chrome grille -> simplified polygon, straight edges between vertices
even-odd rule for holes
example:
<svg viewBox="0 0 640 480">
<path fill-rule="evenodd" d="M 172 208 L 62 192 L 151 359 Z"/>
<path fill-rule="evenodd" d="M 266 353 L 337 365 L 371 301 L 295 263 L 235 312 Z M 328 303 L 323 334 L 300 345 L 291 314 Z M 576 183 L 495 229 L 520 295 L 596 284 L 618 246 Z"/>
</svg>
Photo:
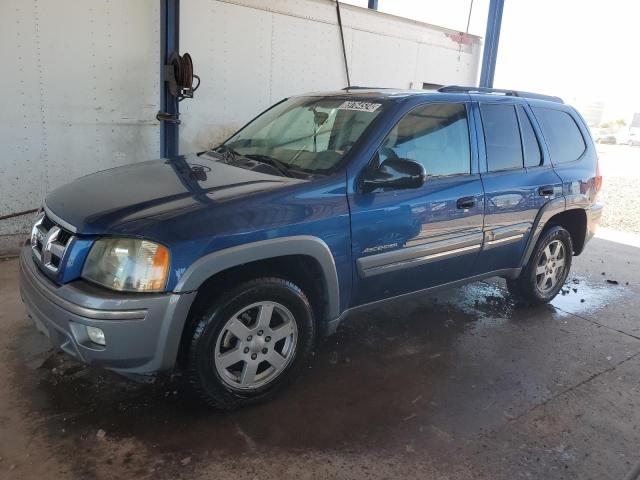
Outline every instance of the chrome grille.
<svg viewBox="0 0 640 480">
<path fill-rule="evenodd" d="M 52 272 L 56 273 L 59 269 L 67 247 L 69 246 L 73 238 L 72 234 L 56 224 L 43 212 L 38 215 L 32 230 L 31 239 L 31 247 L 36 261 L 40 262 L 43 267 Z"/>
</svg>

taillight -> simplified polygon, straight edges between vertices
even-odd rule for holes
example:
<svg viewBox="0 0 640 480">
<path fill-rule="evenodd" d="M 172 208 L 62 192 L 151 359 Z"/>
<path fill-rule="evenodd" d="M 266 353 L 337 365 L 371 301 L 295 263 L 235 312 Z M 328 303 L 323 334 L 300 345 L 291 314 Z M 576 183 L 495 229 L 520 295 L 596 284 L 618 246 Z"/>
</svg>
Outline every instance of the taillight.
<svg viewBox="0 0 640 480">
<path fill-rule="evenodd" d="M 594 181 L 596 193 L 600 191 L 602 186 L 602 181 L 603 179 L 600 170 L 599 162 L 599 158 L 596 159 L 596 164 L 595 183 Z"/>
</svg>

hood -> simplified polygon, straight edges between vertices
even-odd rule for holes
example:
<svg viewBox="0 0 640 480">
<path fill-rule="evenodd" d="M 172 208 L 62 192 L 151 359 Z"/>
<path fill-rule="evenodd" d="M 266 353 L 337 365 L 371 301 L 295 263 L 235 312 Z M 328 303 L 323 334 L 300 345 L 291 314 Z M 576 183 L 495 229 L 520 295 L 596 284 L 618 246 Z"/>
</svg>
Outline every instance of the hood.
<svg viewBox="0 0 640 480">
<path fill-rule="evenodd" d="M 306 181 L 229 165 L 210 155 L 191 155 L 132 164 L 103 171 L 80 178 L 53 191 L 46 198 L 46 207 L 57 216 L 75 227 L 80 234 L 100 234 L 115 230 L 123 231 L 122 226 L 128 223 L 154 219 L 220 203 L 237 198 L 242 198 Z M 265 167 L 269 170 L 268 166 L 260 165 L 255 168 Z"/>
</svg>

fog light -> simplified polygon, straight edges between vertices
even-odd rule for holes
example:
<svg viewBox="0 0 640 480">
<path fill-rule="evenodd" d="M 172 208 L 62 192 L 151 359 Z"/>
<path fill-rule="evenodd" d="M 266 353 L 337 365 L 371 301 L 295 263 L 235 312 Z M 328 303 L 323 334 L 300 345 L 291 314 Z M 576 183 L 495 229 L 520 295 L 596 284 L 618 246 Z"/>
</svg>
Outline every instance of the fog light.
<svg viewBox="0 0 640 480">
<path fill-rule="evenodd" d="M 106 345 L 104 333 L 102 329 L 95 327 L 90 326 L 86 326 L 87 334 L 89 338 L 92 342 L 102 346 Z"/>
</svg>

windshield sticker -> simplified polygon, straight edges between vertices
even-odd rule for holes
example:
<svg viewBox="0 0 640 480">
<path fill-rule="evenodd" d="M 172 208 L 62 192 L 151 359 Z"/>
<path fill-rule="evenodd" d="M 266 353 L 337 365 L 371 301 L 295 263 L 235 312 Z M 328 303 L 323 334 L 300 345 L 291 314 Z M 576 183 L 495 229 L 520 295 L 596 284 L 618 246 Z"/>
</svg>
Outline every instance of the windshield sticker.
<svg viewBox="0 0 640 480">
<path fill-rule="evenodd" d="M 359 101 L 346 101 L 337 108 L 340 110 L 351 110 L 360 111 L 373 112 L 377 110 L 381 105 L 380 103 L 375 103 Z"/>
</svg>

